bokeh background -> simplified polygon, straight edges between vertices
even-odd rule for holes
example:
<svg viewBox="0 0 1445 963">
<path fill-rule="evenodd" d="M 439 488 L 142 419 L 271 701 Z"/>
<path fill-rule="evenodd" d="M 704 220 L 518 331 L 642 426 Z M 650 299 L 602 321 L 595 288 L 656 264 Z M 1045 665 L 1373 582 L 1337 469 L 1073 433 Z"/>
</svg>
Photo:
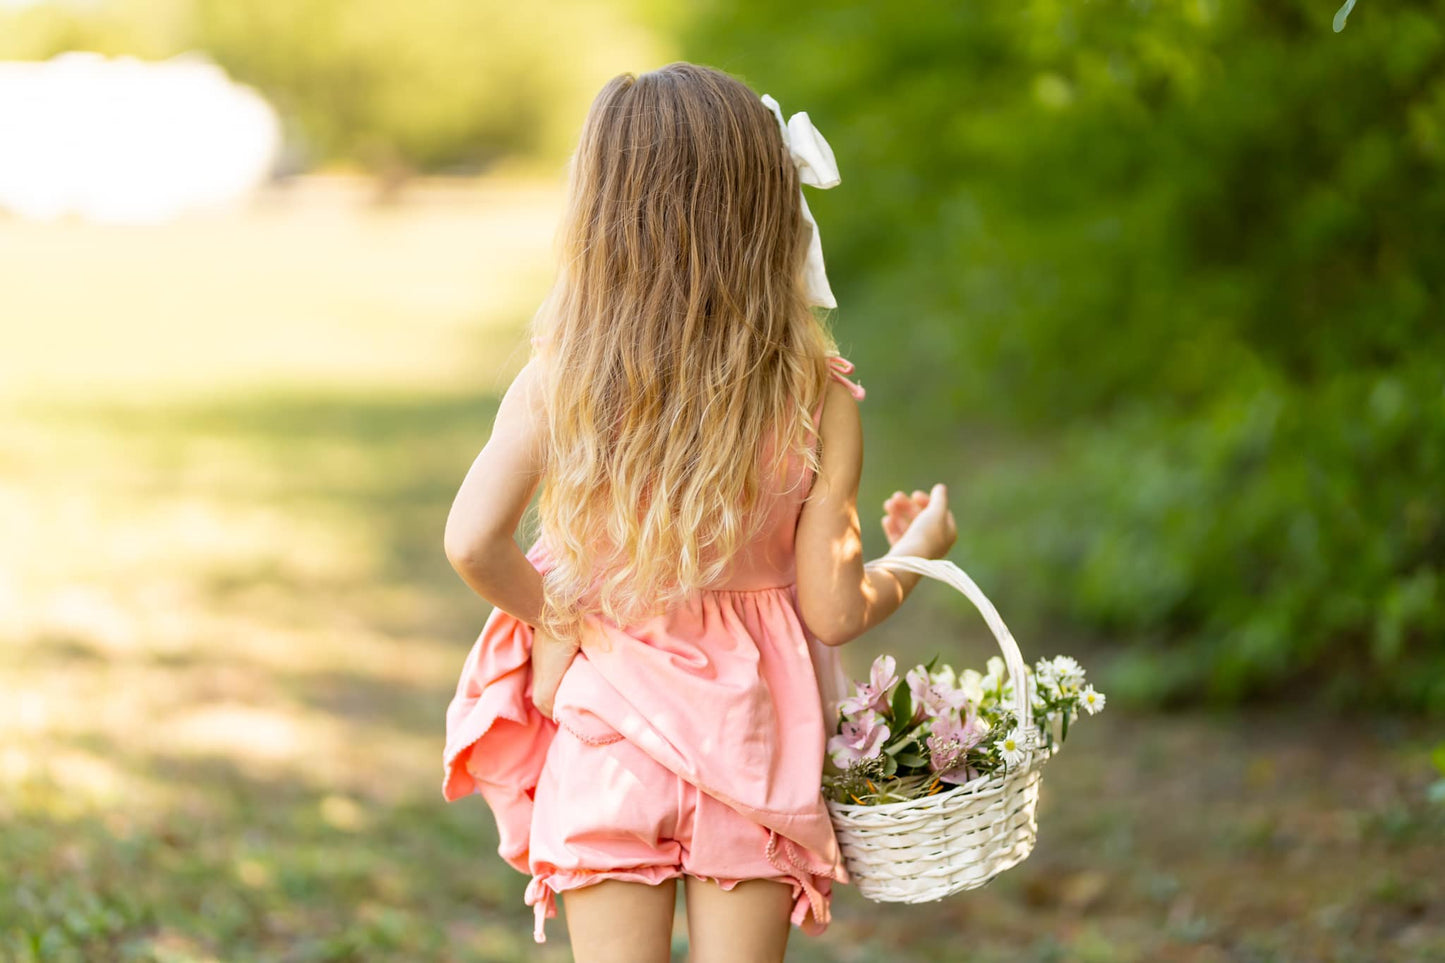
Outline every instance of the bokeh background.
<svg viewBox="0 0 1445 963">
<path fill-rule="evenodd" d="M 997 602 L 1029 657 L 1076 654 L 1109 704 L 1078 724 L 1045 778 L 1035 855 L 984 889 L 923 907 L 874 906 L 843 890 L 824 938 L 794 937 L 790 960 L 1430 960 L 1445 955 L 1445 2 L 1362 2 L 1338 33 L 1332 0 L 1035 0 L 898 4 L 543 0 L 3 0 L 0 4 L 0 783 L 0 959 L 62 961 L 566 960 L 563 921 L 535 947 L 520 876 L 502 865 L 485 805 L 440 799 L 443 710 L 488 607 L 453 575 L 440 548 L 445 513 L 526 350 L 523 329 L 547 287 L 566 162 L 590 98 L 608 77 L 685 58 L 723 68 L 812 118 L 835 148 L 843 184 L 810 195 L 840 305 L 831 322 L 867 393 L 862 511 L 869 554 L 885 550 L 875 507 L 892 491 L 949 482 L 961 534 L 953 556 Z M 992 644 L 966 601 L 929 582 L 894 620 L 844 650 L 856 675 L 878 651 L 981 666 Z"/>
</svg>

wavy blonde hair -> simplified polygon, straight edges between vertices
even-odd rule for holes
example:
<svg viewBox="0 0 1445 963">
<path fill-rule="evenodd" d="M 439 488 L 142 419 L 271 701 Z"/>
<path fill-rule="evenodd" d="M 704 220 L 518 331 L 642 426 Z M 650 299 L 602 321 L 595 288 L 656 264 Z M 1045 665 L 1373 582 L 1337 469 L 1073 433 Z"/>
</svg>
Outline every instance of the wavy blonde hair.
<svg viewBox="0 0 1445 963">
<path fill-rule="evenodd" d="M 607 83 L 592 103 L 569 167 L 569 198 L 558 236 L 559 267 L 555 284 L 531 325 L 547 410 L 547 458 L 536 523 L 555 564 L 544 577 L 543 627 L 561 638 L 576 638 L 587 611 L 598 611 L 619 626 L 644 620 L 722 577 L 738 550 L 757 535 L 771 492 L 763 490 L 793 451 L 816 471 L 813 410 L 826 388 L 833 337 L 804 294 L 803 266 L 810 238 L 801 210 L 798 176 L 773 113 L 746 84 L 714 68 L 679 61 L 640 75 L 624 72 Z"/>
</svg>

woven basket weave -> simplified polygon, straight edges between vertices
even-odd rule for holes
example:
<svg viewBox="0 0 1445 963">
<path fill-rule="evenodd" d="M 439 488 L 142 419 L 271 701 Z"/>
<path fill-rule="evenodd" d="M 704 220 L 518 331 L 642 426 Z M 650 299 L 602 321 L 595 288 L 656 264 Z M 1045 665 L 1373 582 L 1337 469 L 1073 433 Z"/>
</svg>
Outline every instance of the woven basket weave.
<svg viewBox="0 0 1445 963">
<path fill-rule="evenodd" d="M 826 800 L 848 872 L 864 897 L 879 902 L 922 903 L 981 886 L 1029 856 L 1038 833 L 1035 816 L 1041 781 L 1041 766 L 1057 749 L 1044 746 L 1034 725 L 1023 658 L 1017 645 L 995 609 L 970 577 L 950 561 L 900 555 L 882 557 L 869 565 L 914 572 L 942 581 L 959 590 L 981 611 L 1001 650 L 1009 677 L 1014 682 L 1014 710 L 1024 735 L 1025 760 L 1017 766 L 968 782 L 956 788 L 909 801 L 876 805 L 844 804 Z"/>
</svg>

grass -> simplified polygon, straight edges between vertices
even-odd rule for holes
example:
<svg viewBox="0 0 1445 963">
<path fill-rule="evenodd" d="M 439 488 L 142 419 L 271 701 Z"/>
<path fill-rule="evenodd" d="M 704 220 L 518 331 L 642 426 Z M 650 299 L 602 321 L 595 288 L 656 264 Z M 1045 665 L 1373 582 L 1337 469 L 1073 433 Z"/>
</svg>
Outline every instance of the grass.
<svg viewBox="0 0 1445 963">
<path fill-rule="evenodd" d="M 550 185 L 508 183 L 425 189 L 402 209 L 372 209 L 343 184 L 317 182 L 242 211 L 142 230 L 0 223 L 6 344 L 0 442 L 0 772 L 0 959 L 60 961 L 567 960 L 564 922 L 551 921 L 546 946 L 532 944 L 523 877 L 501 864 L 489 815 L 481 801 L 440 799 L 442 713 L 487 608 L 453 576 L 440 551 L 441 525 L 454 490 L 485 438 L 499 391 L 523 358 L 520 329 L 542 292 L 558 198 Z M 1392 718 L 1334 719 L 1303 712 L 1146 715 L 1113 706 L 1078 726 L 1045 778 L 1035 855 L 985 889 L 931 905 L 878 907 L 843 889 L 825 937 L 794 936 L 790 959 L 799 961 L 1026 960 L 1420 960 L 1445 956 L 1445 807 L 1429 802 L 1431 733 Z M 857 671 L 880 649 L 926 657 L 930 638 L 966 638 L 968 664 L 989 655 L 980 627 L 938 589 L 845 655 Z M 1070 650 L 1092 665 L 1084 643 L 1021 640 L 1030 657 Z M 874 465 L 867 484 L 881 496 L 893 483 Z"/>
</svg>

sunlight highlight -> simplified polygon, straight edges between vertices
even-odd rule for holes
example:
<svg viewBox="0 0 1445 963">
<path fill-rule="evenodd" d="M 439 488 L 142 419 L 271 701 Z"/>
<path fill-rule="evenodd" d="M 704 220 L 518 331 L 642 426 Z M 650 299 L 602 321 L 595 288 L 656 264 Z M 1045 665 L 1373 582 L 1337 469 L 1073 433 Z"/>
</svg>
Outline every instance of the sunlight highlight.
<svg viewBox="0 0 1445 963">
<path fill-rule="evenodd" d="M 0 151 L 0 206 L 26 219 L 53 220 L 69 215 L 96 222 L 118 224 L 151 224 L 166 221 L 188 210 L 225 204 L 242 198 L 268 178 L 280 148 L 280 123 L 276 112 L 254 90 L 232 83 L 218 66 L 195 54 L 153 64 L 128 57 L 110 59 L 95 53 L 70 52 L 43 63 L 0 62 L 0 130 L 5 130 L 5 150 Z"/>
</svg>

